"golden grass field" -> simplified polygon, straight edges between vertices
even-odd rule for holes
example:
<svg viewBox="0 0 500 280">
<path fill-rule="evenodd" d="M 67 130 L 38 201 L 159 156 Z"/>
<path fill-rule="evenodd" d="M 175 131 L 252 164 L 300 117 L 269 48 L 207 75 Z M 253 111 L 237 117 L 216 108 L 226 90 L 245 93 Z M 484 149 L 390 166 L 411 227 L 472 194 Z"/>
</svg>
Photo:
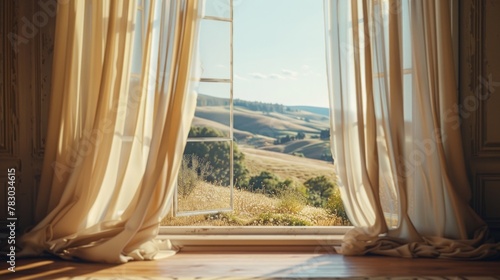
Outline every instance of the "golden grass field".
<svg viewBox="0 0 500 280">
<path fill-rule="evenodd" d="M 172 218 L 168 217 L 163 220 L 162 225 L 177 226 L 195 225 L 202 226 L 240 226 L 273 225 L 277 226 L 298 225 L 307 225 L 326 226 L 343 225 L 341 219 L 322 208 L 308 206 L 294 198 L 272 198 L 262 194 L 233 189 L 234 210 L 215 214 Z M 310 159 L 274 152 L 244 147 L 239 148 L 245 155 L 245 162 L 251 176 L 256 175 L 263 171 L 269 171 L 284 179 L 289 178 L 301 183 L 310 178 L 323 175 L 335 182 L 335 176 L 332 164 L 323 161 Z M 202 183 L 189 195 L 184 198 L 180 197 L 178 207 L 180 211 L 192 211 L 212 209 L 225 209 L 230 207 L 230 189 L 226 187 L 215 186 L 207 183 Z"/>
<path fill-rule="evenodd" d="M 285 202 L 281 199 L 277 198 L 271 198 L 264 195 L 236 189 L 234 191 L 234 211 L 222 212 L 209 215 L 201 215 L 182 217 L 167 217 L 162 221 L 162 225 L 167 226 L 273 226 L 311 225 L 322 226 L 329 226 L 342 225 L 342 221 L 334 215 L 327 212 L 325 209 Z M 203 184 L 195 189 L 193 193 L 184 199 L 180 199 L 179 206 L 184 210 L 196 210 L 225 208 L 229 207 L 230 188 L 225 187 L 215 186 L 208 184 Z"/>
<path fill-rule="evenodd" d="M 278 152 L 255 149 L 243 146 L 239 146 L 239 150 L 245 154 L 245 159 L 246 167 L 249 169 L 250 175 L 257 175 L 262 171 L 269 171 L 274 173 L 283 179 L 290 178 L 302 183 L 308 179 L 313 177 L 322 176 L 322 175 L 336 182 L 336 176 L 334 170 L 334 165 L 325 161 L 299 157 Z"/>
</svg>

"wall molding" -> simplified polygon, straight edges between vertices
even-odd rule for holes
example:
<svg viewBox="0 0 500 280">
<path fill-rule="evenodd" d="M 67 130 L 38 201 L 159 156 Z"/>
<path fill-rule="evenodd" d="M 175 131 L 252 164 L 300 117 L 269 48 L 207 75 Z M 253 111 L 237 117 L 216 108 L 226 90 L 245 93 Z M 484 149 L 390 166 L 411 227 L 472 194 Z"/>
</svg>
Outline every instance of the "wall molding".
<svg viewBox="0 0 500 280">
<path fill-rule="evenodd" d="M 33 225 L 35 206 L 40 180 L 46 141 L 46 132 L 48 124 L 49 103 L 51 87 L 51 79 L 56 17 L 43 13 L 42 1 L 22 0 L 0 0 L 0 36 L 7 39 L 0 42 L 0 187 L 6 182 L 7 168 L 16 167 L 16 201 L 20 204 L 16 213 L 18 220 L 18 230 L 21 231 Z M 6 218 L 6 209 L 2 207 L 0 211 L 0 221 Z M 6 194 L 0 190 L 0 201 L 6 201 Z M 15 40 L 12 46 L 11 40 Z"/>
<path fill-rule="evenodd" d="M 485 221 L 497 236 L 500 237 L 500 205 L 496 202 L 500 196 L 500 132 L 498 132 L 498 120 L 500 116 L 500 97 L 498 93 L 500 89 L 490 88 L 488 82 L 494 82 L 493 87 L 500 81 L 500 57 L 497 50 L 500 45 L 500 36 L 497 36 L 497 14 L 500 10 L 500 5 L 494 1 L 482 0 L 460 0 L 460 73 L 459 77 L 460 87 L 460 106 L 464 111 L 461 115 L 464 150 L 472 191 L 472 197 L 471 204 L 474 209 Z"/>
<path fill-rule="evenodd" d="M 484 174 L 477 174 L 477 193 L 475 201 L 476 210 L 479 215 L 487 222 L 490 227 L 495 228 L 500 228 L 500 211 L 497 210 L 500 209 L 500 205 L 498 205 L 498 197 L 500 197 L 500 174 L 490 173 L 486 173 Z"/>
<path fill-rule="evenodd" d="M 467 104 L 474 100 L 477 106 L 470 106 L 476 109 L 469 113 L 475 114 L 473 125 L 473 132 L 472 151 L 474 157 L 500 157 L 500 141 L 489 139 L 488 130 L 488 122 L 493 121 L 488 116 L 487 103 L 491 96 L 489 88 L 485 86 L 484 82 L 491 74 L 487 65 L 486 48 L 486 37 L 485 30 L 486 26 L 485 19 L 486 13 L 485 11 L 487 2 L 482 0 L 470 0 L 468 8 L 468 20 L 465 31 L 468 39 L 468 43 L 463 45 L 467 51 L 468 62 L 467 63 L 468 82 L 467 92 L 462 99 L 462 104 L 467 116 L 468 110 Z"/>
<path fill-rule="evenodd" d="M 17 69 L 16 64 L 17 60 L 17 56 L 12 47 L 9 39 L 1 41 L 0 46 L 1 60 L 0 67 L 0 143 L 0 159 L 7 160 L 17 156 L 19 150 L 17 145 L 19 137 L 18 120 L 19 110 L 18 103 L 17 80 Z M 2 1 L 2 8 L 0 11 L 2 19 L 0 29 L 0 37 L 4 38 L 8 38 L 9 34 L 17 32 L 17 20 L 15 16 L 15 9 L 16 1 Z"/>
<path fill-rule="evenodd" d="M 34 47 L 36 62 L 34 66 L 35 70 L 34 74 L 35 78 L 35 92 L 32 101 L 33 112 L 34 116 L 33 129 L 33 157 L 42 161 L 45 150 L 46 137 L 48 122 L 48 113 L 50 100 L 52 72 L 52 66 L 54 46 L 55 36 L 55 20 L 47 22 L 47 25 L 40 29 L 39 34 Z"/>
</svg>

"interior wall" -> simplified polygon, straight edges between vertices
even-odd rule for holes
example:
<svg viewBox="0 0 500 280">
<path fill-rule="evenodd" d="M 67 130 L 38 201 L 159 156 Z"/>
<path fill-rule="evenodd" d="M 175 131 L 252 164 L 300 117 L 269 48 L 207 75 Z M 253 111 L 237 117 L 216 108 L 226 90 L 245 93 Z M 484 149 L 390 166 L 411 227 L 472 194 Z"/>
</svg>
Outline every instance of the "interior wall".
<svg viewBox="0 0 500 280">
<path fill-rule="evenodd" d="M 462 0 L 460 6 L 460 69 L 459 80 L 461 103 L 459 108 L 462 119 L 462 129 L 465 153 L 468 166 L 469 177 L 473 186 L 472 205 L 477 212 L 488 224 L 500 241 L 500 103 L 500 51 L 500 33 L 498 29 L 500 25 L 500 2 L 496 0 Z"/>
<path fill-rule="evenodd" d="M 3 232 L 6 228 L 7 210 L 6 204 L 7 198 L 7 169 L 12 168 L 16 169 L 15 217 L 17 217 L 16 231 L 20 233 L 33 223 L 36 196 L 40 177 L 45 144 L 49 104 L 52 61 L 53 53 L 56 8 L 57 0 L 34 1 L 30 0 L 1 0 L 0 5 L 0 36 L 2 38 L 0 46 L 0 183 L 5 186 L 0 193 L 0 227 Z"/>
</svg>

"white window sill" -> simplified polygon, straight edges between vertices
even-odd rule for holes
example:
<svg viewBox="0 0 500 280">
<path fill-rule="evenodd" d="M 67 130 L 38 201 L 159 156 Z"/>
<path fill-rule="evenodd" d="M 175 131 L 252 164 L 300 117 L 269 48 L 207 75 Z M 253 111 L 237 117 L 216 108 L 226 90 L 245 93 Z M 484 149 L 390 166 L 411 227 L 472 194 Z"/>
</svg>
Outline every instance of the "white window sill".
<svg viewBox="0 0 500 280">
<path fill-rule="evenodd" d="M 343 226 L 345 227 L 199 227 L 196 226 L 192 227 L 161 227 L 157 239 L 166 246 L 169 243 L 175 247 L 179 248 L 183 251 L 262 251 L 319 251 L 334 252 L 333 247 L 340 245 L 344 235 L 351 227 Z"/>
</svg>

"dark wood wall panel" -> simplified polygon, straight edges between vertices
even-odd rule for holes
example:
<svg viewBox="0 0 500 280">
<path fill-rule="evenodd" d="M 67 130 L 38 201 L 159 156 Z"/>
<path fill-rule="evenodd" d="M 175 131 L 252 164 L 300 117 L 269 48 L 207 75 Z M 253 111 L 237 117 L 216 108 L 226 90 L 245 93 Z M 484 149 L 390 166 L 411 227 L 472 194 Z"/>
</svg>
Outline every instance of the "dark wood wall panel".
<svg viewBox="0 0 500 280">
<path fill-rule="evenodd" d="M 500 3 L 496 0 L 482 1 L 482 42 L 482 50 L 483 52 L 481 64 L 482 68 L 482 74 L 489 83 L 489 87 L 483 86 L 483 92 L 489 96 L 484 107 L 481 116 L 482 129 L 480 143 L 482 151 L 486 151 L 488 156 L 500 157 L 500 128 L 498 123 L 500 116 L 498 113 L 500 106 L 500 40 L 500 34 L 498 30 L 500 23 L 498 16 L 498 12 L 500 12 Z"/>
<path fill-rule="evenodd" d="M 16 32 L 17 20 L 15 12 L 17 6 L 15 1 L 0 1 L 0 36 L 2 40 L 0 43 L 0 179 L 2 190 L 0 193 L 0 201 L 7 202 L 7 169 L 15 167 L 17 172 L 22 172 L 22 161 L 19 156 L 20 147 L 19 122 L 19 103 L 17 87 L 17 55 L 12 47 L 11 39 Z M 0 207 L 0 227 L 6 222 L 7 212 L 7 207 Z M 6 203 L 0 203 L 2 206 Z"/>
<path fill-rule="evenodd" d="M 500 23 L 498 16 L 500 12 L 500 2 L 495 0 L 461 0 L 460 5 L 460 90 L 462 117 L 463 124 L 462 128 L 465 154 L 472 186 L 473 196 L 471 203 L 474 208 L 489 225 L 496 236 L 500 238 L 500 208 L 498 202 L 500 198 L 500 59 L 500 34 L 498 30 Z"/>
<path fill-rule="evenodd" d="M 16 215 L 18 219 L 18 230 L 21 231 L 33 224 L 36 196 L 40 178 L 46 139 L 46 131 L 48 123 L 48 118 L 55 26 L 55 14 L 53 9 L 58 1 L 52 0 L 33 1 L 29 0 L 1 0 L 0 5 L 0 29 L 2 41 L 0 41 L 0 166 L 0 180 L 2 188 L 6 181 L 7 169 L 12 167 L 16 168 Z M 6 207 L 0 207 L 0 227 L 6 220 Z M 3 190 L 0 194 L 0 201 L 6 201 L 6 194 Z"/>
<path fill-rule="evenodd" d="M 500 205 L 498 201 L 500 197 L 500 174 L 477 174 L 477 195 L 482 199 L 477 199 L 477 210 L 479 215 L 481 215 L 490 226 L 496 227 L 500 226 Z"/>
<path fill-rule="evenodd" d="M 11 159 L 17 156 L 18 149 L 16 140 L 19 138 L 18 121 L 17 123 L 19 112 L 16 90 L 16 85 L 17 81 L 16 76 L 17 72 L 17 68 L 15 64 L 16 60 L 16 54 L 13 49 L 9 39 L 16 31 L 15 26 L 16 20 L 14 12 L 15 5 L 15 1 L 2 1 L 0 11 L 1 20 L 3 24 L 0 27 L 0 36 L 2 40 L 0 44 L 0 117 L 0 157 L 2 161 Z"/>
<path fill-rule="evenodd" d="M 55 20 L 50 20 L 44 27 L 40 29 L 40 32 L 35 49 L 36 52 L 35 57 L 37 58 L 35 75 L 36 79 L 35 84 L 38 87 L 32 100 L 36 122 L 34 122 L 33 137 L 33 156 L 38 159 L 42 159 L 44 154 L 46 134 L 46 129 L 48 125 L 48 117 L 49 101 L 51 87 L 52 69 L 53 54 L 54 44 Z"/>
</svg>

